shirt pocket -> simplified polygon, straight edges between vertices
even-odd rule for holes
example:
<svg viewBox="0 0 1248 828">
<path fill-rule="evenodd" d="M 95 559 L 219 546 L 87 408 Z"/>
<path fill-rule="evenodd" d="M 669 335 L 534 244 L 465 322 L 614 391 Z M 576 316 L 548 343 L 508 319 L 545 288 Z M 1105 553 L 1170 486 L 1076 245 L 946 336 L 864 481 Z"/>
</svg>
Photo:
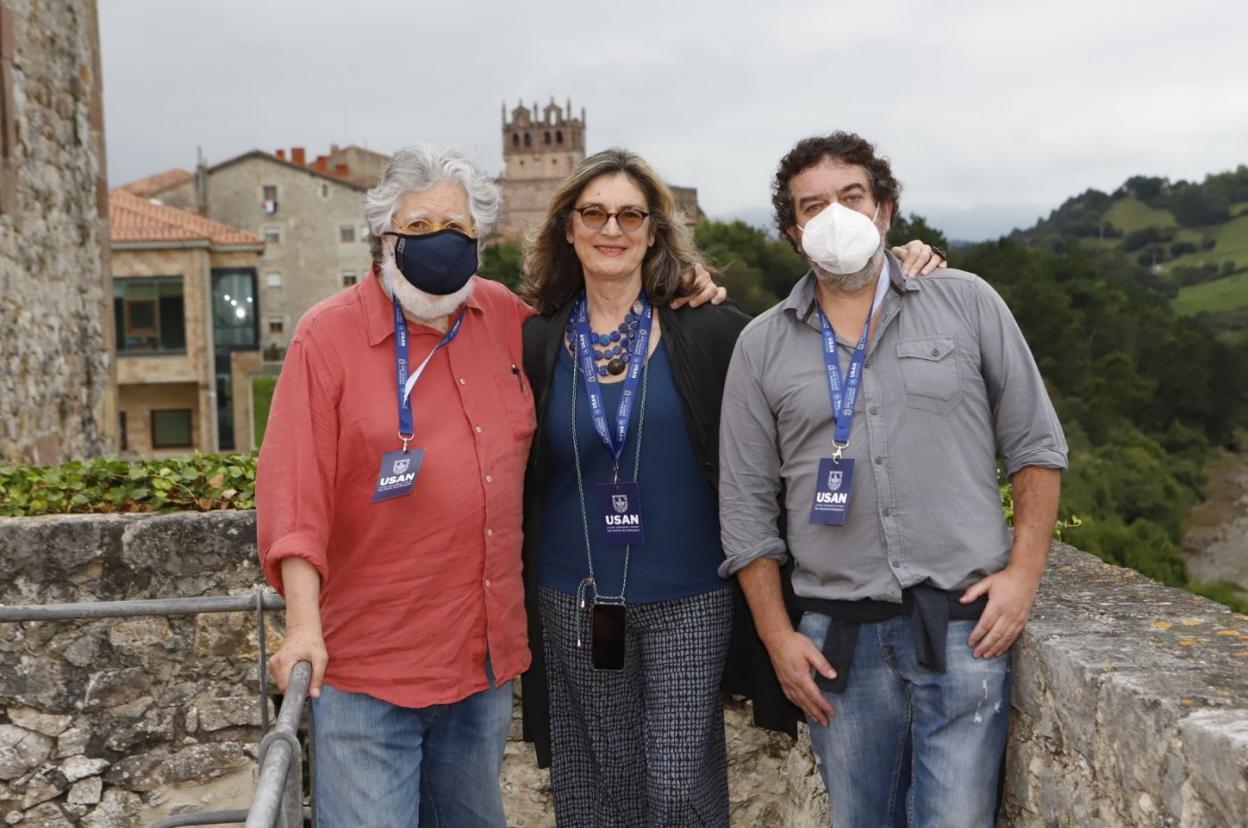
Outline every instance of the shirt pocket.
<svg viewBox="0 0 1248 828">
<path fill-rule="evenodd" d="M 532 392 L 523 370 L 517 364 L 495 373 L 494 380 L 502 402 L 502 408 L 513 434 L 517 439 L 528 440 L 536 429 L 536 418 Z"/>
<path fill-rule="evenodd" d="M 897 354 L 906 390 L 907 403 L 909 407 L 943 415 L 950 413 L 961 403 L 964 393 L 959 377 L 957 348 L 953 337 L 933 337 L 900 342 L 897 346 Z"/>
</svg>

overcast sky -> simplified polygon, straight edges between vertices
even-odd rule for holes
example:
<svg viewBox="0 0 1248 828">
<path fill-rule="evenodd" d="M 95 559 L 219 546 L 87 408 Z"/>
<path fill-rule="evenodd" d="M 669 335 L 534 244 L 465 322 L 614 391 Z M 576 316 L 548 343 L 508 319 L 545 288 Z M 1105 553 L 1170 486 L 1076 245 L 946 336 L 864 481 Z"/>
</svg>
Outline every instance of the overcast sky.
<svg viewBox="0 0 1248 828">
<path fill-rule="evenodd" d="M 922 213 L 954 238 L 981 239 L 1024 226 L 1088 186 L 1110 190 L 1134 173 L 1193 179 L 1248 162 L 1248 64 L 1244 52 L 1248 3 L 1207 0 L 929 2 L 738 0 L 600 0 L 505 2 L 501 0 L 392 0 L 388 2 L 103 0 L 100 5 L 109 178 L 114 185 L 171 167 L 192 168 L 199 145 L 211 164 L 249 150 L 303 145 L 312 157 L 334 143 L 359 143 L 386 152 L 420 140 L 469 146 L 490 171 L 501 172 L 500 104 L 568 99 L 588 112 L 588 150 L 624 145 L 645 155 L 673 183 L 698 187 L 702 208 L 712 216 L 768 220 L 768 184 L 779 159 L 799 138 L 836 129 L 854 130 L 876 143 L 904 185 L 902 210 Z"/>
</svg>

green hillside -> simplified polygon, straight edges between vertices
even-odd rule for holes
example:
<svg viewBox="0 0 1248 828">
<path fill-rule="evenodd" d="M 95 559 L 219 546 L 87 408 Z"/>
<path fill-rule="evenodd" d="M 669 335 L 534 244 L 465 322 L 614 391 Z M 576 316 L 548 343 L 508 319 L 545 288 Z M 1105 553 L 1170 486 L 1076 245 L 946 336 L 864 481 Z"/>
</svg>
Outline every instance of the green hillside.
<svg viewBox="0 0 1248 828">
<path fill-rule="evenodd" d="M 1212 281 L 1183 288 L 1173 302 L 1176 312 L 1183 316 L 1188 316 L 1207 311 L 1212 312 L 1232 310 L 1248 305 L 1248 270 L 1230 276 Z"/>
<path fill-rule="evenodd" d="M 1125 233 L 1150 227 L 1174 227 L 1176 223 L 1173 213 L 1167 210 L 1151 207 L 1133 196 L 1127 196 L 1117 200 L 1104 214 L 1104 219 Z"/>
<path fill-rule="evenodd" d="M 1235 171 L 1210 175 L 1201 183 L 1135 176 L 1111 194 L 1091 189 L 1070 199 L 1030 229 L 1016 232 L 1013 238 L 1030 246 L 1061 253 L 1076 248 L 1119 256 L 1125 263 L 1146 268 L 1162 291 L 1172 296 L 1175 310 L 1185 316 L 1211 312 L 1221 330 L 1244 332 L 1248 320 L 1248 167 L 1241 165 Z"/>
</svg>

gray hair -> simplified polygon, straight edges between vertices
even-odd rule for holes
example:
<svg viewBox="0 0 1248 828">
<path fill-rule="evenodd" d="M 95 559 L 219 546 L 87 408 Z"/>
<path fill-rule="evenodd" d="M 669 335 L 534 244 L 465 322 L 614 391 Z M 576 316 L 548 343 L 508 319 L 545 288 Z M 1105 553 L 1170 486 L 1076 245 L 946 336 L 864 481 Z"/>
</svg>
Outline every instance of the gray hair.
<svg viewBox="0 0 1248 828">
<path fill-rule="evenodd" d="M 479 239 L 483 239 L 493 227 L 499 215 L 501 199 L 498 185 L 477 166 L 467 152 L 454 147 L 443 147 L 422 143 L 400 150 L 394 155 L 377 183 L 365 196 L 365 215 L 370 233 L 370 249 L 375 263 L 381 263 L 381 235 L 391 229 L 391 220 L 399 200 L 405 193 L 426 191 L 442 180 L 460 184 L 467 193 L 470 213 Z"/>
</svg>

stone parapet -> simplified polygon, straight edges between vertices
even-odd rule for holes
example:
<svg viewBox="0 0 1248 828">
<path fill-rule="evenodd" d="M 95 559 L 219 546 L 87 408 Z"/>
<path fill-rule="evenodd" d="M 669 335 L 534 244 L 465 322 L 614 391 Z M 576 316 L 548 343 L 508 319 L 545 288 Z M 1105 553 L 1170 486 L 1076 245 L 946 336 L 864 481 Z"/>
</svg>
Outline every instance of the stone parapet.
<svg viewBox="0 0 1248 828">
<path fill-rule="evenodd" d="M 1027 826 L 1248 825 L 1248 618 L 1058 543 L 1030 624 L 1014 655 L 1013 711 L 1001 824 Z M 252 795 L 258 722 L 255 615 L 237 613 L 196 617 L 0 624 L 0 818 L 17 825 L 146 825 L 172 812 L 245 807 Z M 0 520 L 0 604 L 25 604 L 250 593 L 263 583 L 256 564 L 254 512 L 217 512 L 200 514 L 48 517 Z M 826 799 L 804 732 L 798 741 L 750 727 L 748 704 L 732 702 L 726 712 L 733 825 L 809 827 L 828 824 Z M 514 724 L 502 781 L 511 826 L 553 825 L 548 776 L 534 766 L 532 748 L 519 741 L 519 719 Z M 281 613 L 269 613 L 267 646 L 277 646 Z"/>
</svg>

